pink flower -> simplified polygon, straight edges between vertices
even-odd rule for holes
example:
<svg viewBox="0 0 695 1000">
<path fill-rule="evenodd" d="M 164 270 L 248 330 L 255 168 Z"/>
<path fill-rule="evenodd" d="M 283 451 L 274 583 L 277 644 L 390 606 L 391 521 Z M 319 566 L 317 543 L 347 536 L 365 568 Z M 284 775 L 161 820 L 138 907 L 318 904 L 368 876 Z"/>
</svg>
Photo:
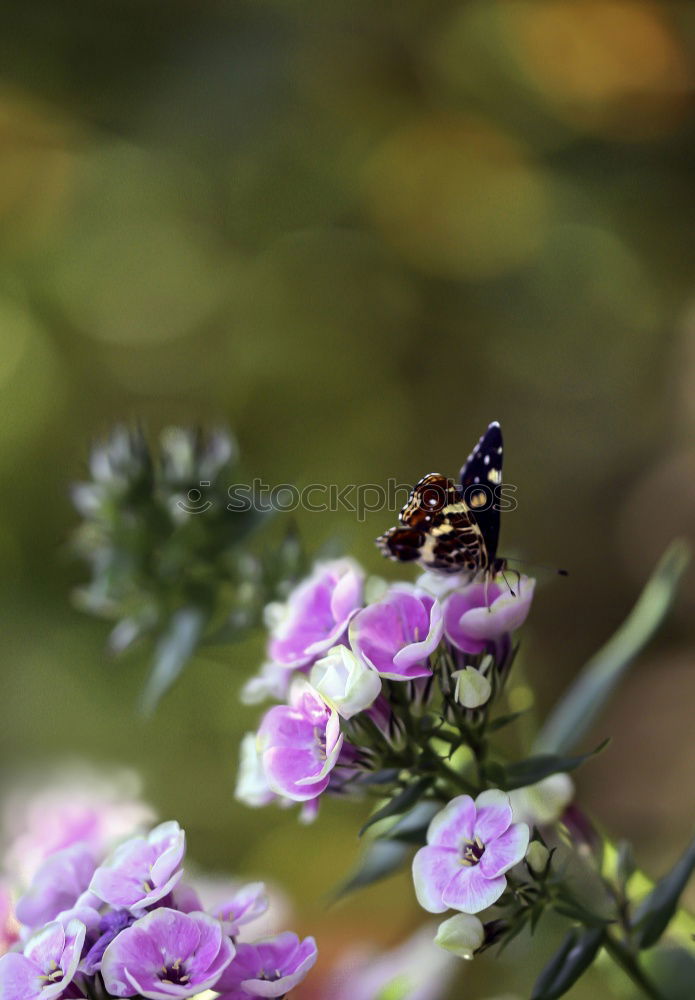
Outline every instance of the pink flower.
<svg viewBox="0 0 695 1000">
<path fill-rule="evenodd" d="M 95 871 L 90 884 L 90 891 L 114 908 L 127 909 L 134 913 L 144 910 L 168 895 L 183 875 L 182 863 L 185 852 L 185 834 L 176 821 L 161 824 L 151 831 L 147 837 L 134 837 L 119 846 L 105 862 Z"/>
<path fill-rule="evenodd" d="M 272 707 L 263 718 L 258 734 L 258 742 L 264 769 L 270 789 L 275 793 L 296 801 L 305 801 L 316 798 L 327 788 L 343 744 L 343 736 L 340 730 L 340 718 L 305 682 L 294 686 L 290 705 Z"/>
<path fill-rule="evenodd" d="M 392 950 L 380 952 L 373 947 L 353 947 L 345 953 L 330 974 L 326 988 L 316 993 L 317 998 L 328 996 L 333 1000 L 370 1000 L 392 996 L 404 1000 L 438 1000 L 447 995 L 458 970 L 457 958 L 434 945 L 436 926 L 428 924 L 417 931 L 405 941 Z"/>
<path fill-rule="evenodd" d="M 282 615 L 275 625 L 268 648 L 270 658 L 274 663 L 291 670 L 306 668 L 344 639 L 350 619 L 362 605 L 364 576 L 363 571 L 351 560 L 344 559 L 331 562 L 317 564 L 311 576 L 298 586 L 290 595 Z"/>
<path fill-rule="evenodd" d="M 244 1000 L 249 997 L 279 998 L 284 996 L 303 980 L 317 959 L 317 948 L 313 936 L 301 940 L 293 932 L 284 932 L 273 938 L 251 944 L 240 944 L 234 961 L 222 975 L 215 988 L 220 994 L 220 1000 Z"/>
<path fill-rule="evenodd" d="M 19 926 L 14 914 L 11 898 L 11 894 L 6 884 L 0 883 L 0 956 L 9 950 L 16 942 L 19 938 Z"/>
<path fill-rule="evenodd" d="M 71 920 L 65 925 L 58 921 L 50 923 L 28 941 L 23 953 L 11 952 L 0 957 L 0 1000 L 57 1000 L 62 997 L 75 976 L 86 934 L 85 925 L 78 920 Z"/>
<path fill-rule="evenodd" d="M 410 680 L 431 675 L 429 658 L 440 642 L 443 630 L 442 609 L 433 597 L 411 586 L 400 584 L 390 588 L 382 599 L 366 607 L 356 615 L 350 626 L 350 642 L 354 651 L 383 677 L 394 680 Z"/>
<path fill-rule="evenodd" d="M 38 927 L 53 920 L 66 911 L 96 902 L 87 891 L 96 867 L 91 851 L 82 845 L 76 844 L 50 856 L 39 868 L 29 889 L 17 902 L 15 910 L 18 920 L 29 927 Z"/>
<path fill-rule="evenodd" d="M 137 995 L 153 1000 L 171 1000 L 190 997 L 213 987 L 234 957 L 235 947 L 223 933 L 220 922 L 204 913 L 185 914 L 162 906 L 150 912 L 122 931 L 108 946 L 103 956 L 101 971 L 106 989 L 114 997 L 133 997 Z"/>
<path fill-rule="evenodd" d="M 139 798 L 140 786 L 137 777 L 130 772 L 100 773 L 87 768 L 64 768 L 43 788 L 18 790 L 8 798 L 4 813 L 5 836 L 9 842 L 5 862 L 7 870 L 12 871 L 27 886 L 44 860 L 58 851 L 78 843 L 90 849 L 98 861 L 122 838 L 151 823 L 154 818 L 153 809 Z"/>
<path fill-rule="evenodd" d="M 476 913 L 494 904 L 506 889 L 505 873 L 524 857 L 528 845 L 529 829 L 525 824 L 512 822 L 512 809 L 507 794 L 495 789 L 482 792 L 475 800 L 467 795 L 456 797 L 432 819 L 428 830 L 427 845 L 418 851 L 413 862 L 413 876 L 418 902 L 431 913 L 441 913 L 451 908 L 467 913 Z"/>
<path fill-rule="evenodd" d="M 473 583 L 452 593 L 446 598 L 444 606 L 444 632 L 450 643 L 465 653 L 477 654 L 485 651 L 489 643 L 495 643 L 522 625 L 529 614 L 535 586 L 535 580 L 522 576 L 515 590 L 515 596 L 510 593 L 509 588 L 494 581 L 487 583 Z"/>
</svg>

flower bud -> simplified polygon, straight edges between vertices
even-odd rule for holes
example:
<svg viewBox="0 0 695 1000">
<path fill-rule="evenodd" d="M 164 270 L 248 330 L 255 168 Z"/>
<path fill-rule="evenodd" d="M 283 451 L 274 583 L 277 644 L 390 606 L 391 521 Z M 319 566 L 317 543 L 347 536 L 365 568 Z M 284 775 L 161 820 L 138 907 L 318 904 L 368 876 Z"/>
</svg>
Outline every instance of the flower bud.
<svg viewBox="0 0 695 1000">
<path fill-rule="evenodd" d="M 543 876 L 546 872 L 550 858 L 550 854 L 547 848 L 538 840 L 535 840 L 530 843 L 526 853 L 525 859 L 528 866 L 532 873 L 537 876 Z"/>
<path fill-rule="evenodd" d="M 464 959 L 471 960 L 476 950 L 483 944 L 485 933 L 481 922 L 475 915 L 459 913 L 440 924 L 434 942 L 440 947 L 455 954 Z"/>
<path fill-rule="evenodd" d="M 491 695 L 491 685 L 489 680 L 478 670 L 471 666 L 466 666 L 465 668 L 454 672 L 452 676 L 456 683 L 455 692 L 455 699 L 465 707 L 471 709 L 480 707 L 488 701 Z"/>
<path fill-rule="evenodd" d="M 381 692 L 381 680 L 377 672 L 369 667 L 345 646 L 334 646 L 327 655 L 315 663 L 310 673 L 310 683 L 331 708 L 338 712 L 343 718 L 348 719 L 371 706 Z"/>
</svg>

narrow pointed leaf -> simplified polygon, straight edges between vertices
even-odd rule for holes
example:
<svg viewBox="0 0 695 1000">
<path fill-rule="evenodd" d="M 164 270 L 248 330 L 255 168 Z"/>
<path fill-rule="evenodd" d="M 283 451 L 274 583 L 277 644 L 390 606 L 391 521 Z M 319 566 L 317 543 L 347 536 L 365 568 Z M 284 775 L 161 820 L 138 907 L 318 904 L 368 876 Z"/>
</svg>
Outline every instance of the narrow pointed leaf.
<svg viewBox="0 0 695 1000">
<path fill-rule="evenodd" d="M 419 800 L 423 792 L 430 784 L 430 778 L 424 778 L 406 787 L 392 798 L 382 807 L 372 814 L 359 831 L 359 837 L 373 825 L 383 819 L 404 813 Z"/>
<path fill-rule="evenodd" d="M 685 541 L 675 541 L 661 559 L 629 616 L 609 641 L 589 661 L 546 721 L 535 743 L 535 749 L 544 752 L 566 752 L 576 745 L 588 731 L 634 660 L 647 644 L 661 624 L 673 603 L 679 582 L 689 562 L 690 554 Z"/>
<path fill-rule="evenodd" d="M 153 712 L 162 696 L 166 693 L 178 678 L 186 664 L 194 653 L 200 642 L 208 617 L 202 609 L 195 607 L 185 607 L 176 612 L 172 617 L 155 650 L 153 667 L 146 684 L 141 703 L 143 713 L 148 716 Z"/>
<path fill-rule="evenodd" d="M 374 840 L 365 850 L 358 866 L 354 872 L 332 893 L 331 898 L 334 902 L 358 889 L 364 888 L 392 875 L 400 869 L 411 852 L 408 846 L 395 841 L 381 840 Z"/>
<path fill-rule="evenodd" d="M 672 869 L 661 879 L 656 884 L 650 893 L 643 901 L 638 908 L 633 921 L 636 943 L 640 949 L 646 949 L 656 944 L 674 915 L 678 906 L 679 899 L 695 867 L 695 838 Z"/>
<path fill-rule="evenodd" d="M 595 750 L 585 754 L 574 756 L 564 756 L 552 754 L 541 754 L 504 767 L 504 775 L 500 785 L 502 789 L 507 791 L 533 784 L 552 774 L 571 771 L 577 768 L 588 759 L 600 753 L 608 744 L 608 740 L 604 740 Z"/>
<path fill-rule="evenodd" d="M 501 716 L 488 723 L 487 728 L 487 732 L 494 732 L 514 722 L 522 716 L 528 713 L 529 709 L 525 709 Z"/>
<path fill-rule="evenodd" d="M 603 930 L 593 928 L 585 931 L 573 930 L 569 932 L 559 949 L 541 973 L 533 988 L 531 1000 L 556 1000 L 564 995 L 590 966 L 599 952 L 604 936 Z"/>
</svg>

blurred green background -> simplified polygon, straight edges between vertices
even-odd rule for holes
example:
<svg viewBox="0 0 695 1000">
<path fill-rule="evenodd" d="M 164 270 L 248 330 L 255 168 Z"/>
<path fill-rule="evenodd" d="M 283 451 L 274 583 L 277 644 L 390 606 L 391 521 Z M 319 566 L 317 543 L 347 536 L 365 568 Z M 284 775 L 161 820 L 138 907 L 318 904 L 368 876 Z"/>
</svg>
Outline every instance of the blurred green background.
<svg viewBox="0 0 695 1000">
<path fill-rule="evenodd" d="M 314 828 L 299 827 L 293 813 L 245 810 L 232 801 L 237 743 L 258 713 L 238 705 L 238 688 L 263 658 L 263 639 L 198 658 L 150 723 L 133 712 L 148 651 L 111 663 L 102 650 L 107 627 L 72 610 L 68 592 L 87 575 L 69 559 L 67 542 L 76 520 L 68 499 L 68 483 L 83 476 L 89 444 L 118 420 L 140 419 L 155 431 L 168 423 L 227 423 L 237 432 L 248 468 L 271 484 L 413 482 L 432 468 L 453 474 L 491 418 L 505 427 L 507 481 L 518 486 L 519 507 L 503 524 L 503 550 L 571 570 L 567 581 L 545 574 L 525 636 L 524 661 L 542 712 L 588 656 L 621 621 L 662 549 L 674 535 L 695 536 L 695 233 L 693 96 L 695 5 L 634 0 L 423 2 L 156 0 L 31 0 L 7 5 L 0 16 L 0 445 L 0 554 L 3 624 L 0 747 L 4 782 L 43 762 L 76 757 L 138 767 L 157 811 L 186 825 L 193 855 L 208 868 L 263 874 L 291 893 L 300 927 L 319 936 L 323 964 L 303 995 L 321 997 L 321 972 L 342 949 L 359 940 L 395 945 L 420 918 L 405 876 L 326 911 L 325 892 L 355 863 L 360 807 L 329 802 Z M 578 779 L 583 800 L 614 834 L 632 838 L 645 870 L 656 875 L 675 857 L 693 824 L 693 575 L 668 626 L 642 658 L 596 735 L 613 735 L 612 747 Z M 335 537 L 371 571 L 394 575 L 371 544 L 395 512 L 372 513 L 364 524 L 344 512 L 300 515 L 300 526 L 311 547 Z M 480 998 L 511 991 L 521 997 L 550 946 L 547 938 L 496 963 L 484 957 L 465 970 L 466 991 Z M 599 971 L 573 990 L 571 997 L 626 995 Z"/>
</svg>

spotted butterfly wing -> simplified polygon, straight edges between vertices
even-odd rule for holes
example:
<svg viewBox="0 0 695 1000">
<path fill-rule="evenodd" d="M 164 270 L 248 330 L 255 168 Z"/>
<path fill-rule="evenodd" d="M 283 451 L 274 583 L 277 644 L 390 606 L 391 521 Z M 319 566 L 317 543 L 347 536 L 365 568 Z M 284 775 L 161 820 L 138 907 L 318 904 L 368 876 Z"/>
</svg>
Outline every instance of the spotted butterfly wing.
<svg viewBox="0 0 695 1000">
<path fill-rule="evenodd" d="M 463 499 L 461 487 L 440 474 L 430 474 L 422 478 L 411 492 L 409 499 L 399 516 L 400 526 L 391 529 L 377 539 L 377 545 L 385 556 L 397 561 L 416 561 L 427 569 L 445 573 L 465 573 L 474 576 L 488 567 L 484 538 L 473 514 Z"/>
<path fill-rule="evenodd" d="M 496 421 L 491 423 L 467 459 L 460 473 L 460 481 L 464 499 L 474 515 L 475 520 L 481 531 L 486 549 L 488 565 L 492 566 L 496 559 L 500 529 L 500 513 L 496 490 L 502 482 L 503 442 L 500 424 Z"/>
<path fill-rule="evenodd" d="M 376 543 L 384 555 L 393 560 L 405 562 L 413 561 L 430 570 L 447 573 L 465 573 L 471 577 L 495 571 L 503 563 L 496 556 L 499 533 L 499 511 L 495 509 L 494 489 L 500 483 L 503 451 L 500 425 L 496 422 L 491 424 L 467 460 L 461 472 L 460 485 L 439 474 L 432 473 L 422 478 L 414 488 L 399 516 L 400 524 L 379 537 Z"/>
</svg>

